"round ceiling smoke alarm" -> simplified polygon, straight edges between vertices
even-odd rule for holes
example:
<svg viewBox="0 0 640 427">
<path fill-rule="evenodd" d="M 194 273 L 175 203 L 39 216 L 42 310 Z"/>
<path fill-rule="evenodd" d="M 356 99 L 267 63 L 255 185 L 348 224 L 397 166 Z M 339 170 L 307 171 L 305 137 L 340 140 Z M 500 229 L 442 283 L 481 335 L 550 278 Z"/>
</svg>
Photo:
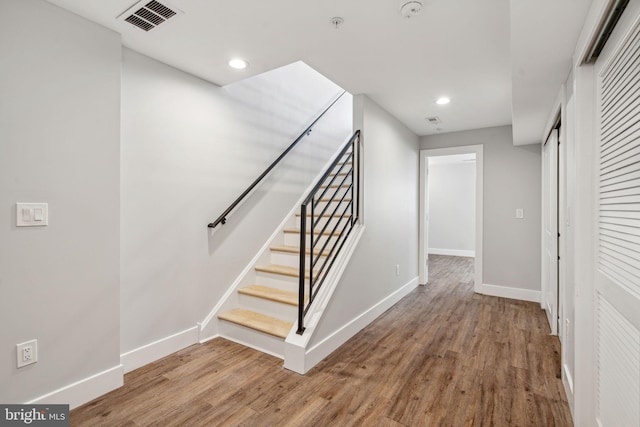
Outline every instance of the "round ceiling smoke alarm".
<svg viewBox="0 0 640 427">
<path fill-rule="evenodd" d="M 410 18 L 419 14 L 422 9 L 423 5 L 421 1 L 417 1 L 408 1 L 402 4 L 401 8 L 400 8 L 402 16 L 406 18 Z"/>
<path fill-rule="evenodd" d="M 337 29 L 344 23 L 344 19 L 341 17 L 335 17 L 331 18 L 330 22 L 335 29 Z"/>
</svg>

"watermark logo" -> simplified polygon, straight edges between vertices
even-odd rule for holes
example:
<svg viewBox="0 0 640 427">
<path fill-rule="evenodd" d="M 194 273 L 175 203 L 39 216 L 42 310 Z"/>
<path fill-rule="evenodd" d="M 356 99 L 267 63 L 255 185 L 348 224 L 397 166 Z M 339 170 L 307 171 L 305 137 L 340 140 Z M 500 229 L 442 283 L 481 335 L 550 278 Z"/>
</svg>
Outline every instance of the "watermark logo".
<svg viewBox="0 0 640 427">
<path fill-rule="evenodd" d="M 25 426 L 60 427 L 69 427 L 69 405 L 63 405 L 59 404 L 53 405 L 31 405 L 27 404 L 21 405 L 19 404 L 5 405 L 0 404 L 0 427 Z"/>
</svg>

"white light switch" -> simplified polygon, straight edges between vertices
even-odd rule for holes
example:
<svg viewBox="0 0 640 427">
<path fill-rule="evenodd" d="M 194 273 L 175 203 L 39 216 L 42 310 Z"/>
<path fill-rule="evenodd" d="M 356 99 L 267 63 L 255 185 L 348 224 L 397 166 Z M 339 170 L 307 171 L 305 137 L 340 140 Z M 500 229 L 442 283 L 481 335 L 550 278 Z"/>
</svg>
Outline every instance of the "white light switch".
<svg viewBox="0 0 640 427">
<path fill-rule="evenodd" d="M 524 209 L 520 208 L 519 208 L 517 209 L 516 210 L 516 219 L 523 219 L 524 217 Z"/>
<path fill-rule="evenodd" d="M 48 225 L 48 203 L 16 203 L 16 225 L 19 227 L 42 226 Z"/>
</svg>

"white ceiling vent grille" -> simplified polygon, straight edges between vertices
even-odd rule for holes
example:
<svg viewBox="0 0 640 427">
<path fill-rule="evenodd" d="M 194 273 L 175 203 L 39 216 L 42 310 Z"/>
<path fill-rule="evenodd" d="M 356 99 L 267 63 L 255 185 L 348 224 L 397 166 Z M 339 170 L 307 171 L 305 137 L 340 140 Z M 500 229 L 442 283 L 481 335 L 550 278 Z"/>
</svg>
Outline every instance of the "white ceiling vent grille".
<svg viewBox="0 0 640 427">
<path fill-rule="evenodd" d="M 439 117 L 435 116 L 431 117 L 427 117 L 424 119 L 431 124 L 433 125 L 437 125 L 441 123 L 441 119 Z"/>
<path fill-rule="evenodd" d="M 165 2 L 142 0 L 121 14 L 118 18 L 123 20 L 145 31 L 149 31 L 164 23 L 168 20 L 184 13 L 178 9 L 169 5 Z"/>
</svg>

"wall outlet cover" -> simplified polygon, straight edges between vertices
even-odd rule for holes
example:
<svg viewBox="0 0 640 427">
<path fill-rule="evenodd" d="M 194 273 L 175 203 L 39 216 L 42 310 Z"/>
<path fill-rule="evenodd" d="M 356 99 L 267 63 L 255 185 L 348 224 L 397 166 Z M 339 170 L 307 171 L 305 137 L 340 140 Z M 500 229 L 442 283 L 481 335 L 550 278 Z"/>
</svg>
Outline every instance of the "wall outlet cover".
<svg viewBox="0 0 640 427">
<path fill-rule="evenodd" d="M 37 340 L 32 340 L 18 344 L 17 344 L 16 348 L 17 364 L 17 368 L 19 368 L 38 362 L 38 357 Z"/>
</svg>

